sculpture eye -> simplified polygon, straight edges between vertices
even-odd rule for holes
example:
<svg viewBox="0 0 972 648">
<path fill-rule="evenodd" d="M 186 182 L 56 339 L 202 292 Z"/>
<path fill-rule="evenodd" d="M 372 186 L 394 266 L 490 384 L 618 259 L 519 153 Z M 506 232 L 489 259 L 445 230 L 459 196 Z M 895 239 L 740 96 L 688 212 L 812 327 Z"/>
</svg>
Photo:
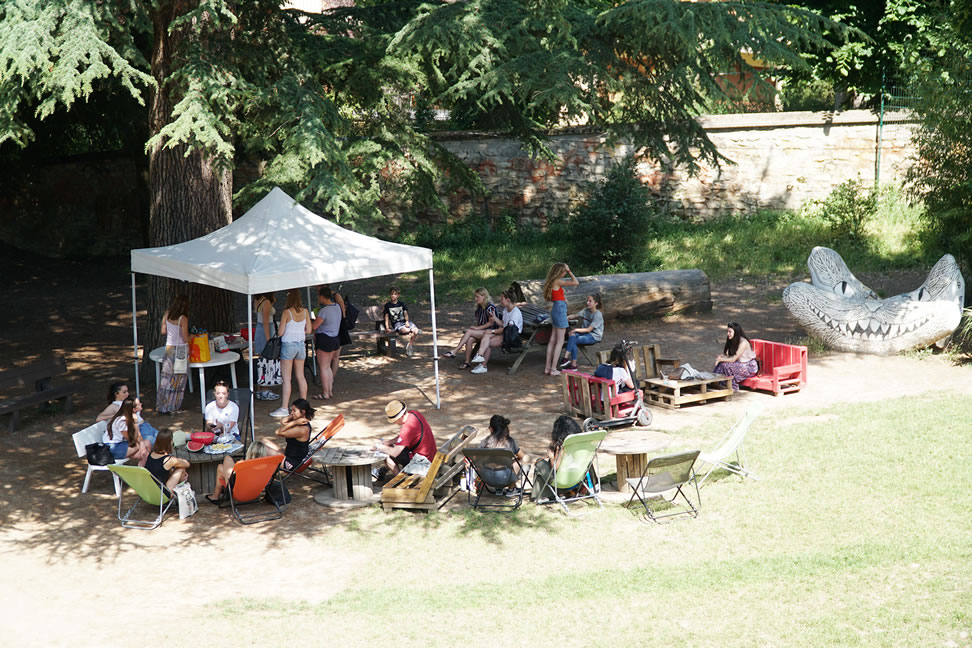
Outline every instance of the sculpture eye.
<svg viewBox="0 0 972 648">
<path fill-rule="evenodd" d="M 835 287 L 838 294 L 845 296 L 850 296 L 854 294 L 856 289 L 846 281 L 840 281 Z"/>
<path fill-rule="evenodd" d="M 925 301 L 930 299 L 930 296 L 927 290 L 923 287 L 918 289 L 917 296 L 917 301 Z"/>
</svg>

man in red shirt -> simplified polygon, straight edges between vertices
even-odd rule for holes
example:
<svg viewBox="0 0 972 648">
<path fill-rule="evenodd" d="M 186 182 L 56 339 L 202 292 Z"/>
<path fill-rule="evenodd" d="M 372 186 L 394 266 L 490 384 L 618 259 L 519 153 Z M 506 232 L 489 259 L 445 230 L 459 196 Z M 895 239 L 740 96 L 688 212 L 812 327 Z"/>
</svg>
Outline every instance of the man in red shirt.
<svg viewBox="0 0 972 648">
<path fill-rule="evenodd" d="M 373 449 L 387 454 L 386 465 L 388 471 L 382 471 L 379 479 L 395 475 L 410 462 L 415 455 L 420 455 L 431 462 L 437 452 L 437 445 L 428 422 L 420 412 L 408 409 L 405 403 L 399 400 L 393 400 L 386 405 L 385 412 L 388 422 L 400 425 L 398 436 L 383 443 L 377 444 Z"/>
</svg>

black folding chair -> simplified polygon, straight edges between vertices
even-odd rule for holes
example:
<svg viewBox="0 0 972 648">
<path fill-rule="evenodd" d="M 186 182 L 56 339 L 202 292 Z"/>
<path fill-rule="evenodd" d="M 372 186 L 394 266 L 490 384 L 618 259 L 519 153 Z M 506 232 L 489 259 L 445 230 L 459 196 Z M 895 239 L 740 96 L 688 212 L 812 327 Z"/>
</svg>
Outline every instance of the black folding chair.
<svg viewBox="0 0 972 648">
<path fill-rule="evenodd" d="M 686 514 L 697 517 L 701 503 L 694 464 L 701 451 L 696 450 L 657 457 L 648 462 L 640 478 L 630 478 L 626 481 L 633 491 L 628 506 L 637 498 L 644 507 L 647 517 L 655 522 L 663 518 Z M 656 498 L 678 509 L 674 512 L 659 514 L 649 505 L 648 500 Z M 693 504 L 683 489 L 689 482 L 695 486 L 697 506 Z M 680 494 L 687 507 L 677 504 L 676 499 Z M 664 495 L 667 491 L 674 491 L 667 500 Z"/>
<path fill-rule="evenodd" d="M 475 477 L 471 474 L 466 478 L 469 485 L 467 491 L 467 500 L 475 509 L 479 508 L 487 510 L 515 510 L 522 504 L 524 491 L 527 484 L 526 470 L 516 458 L 511 450 L 504 448 L 465 448 L 462 453 L 468 461 Z M 484 493 L 502 500 L 497 502 L 493 499 L 482 500 Z M 472 483 L 481 484 L 482 488 L 475 488 Z"/>
</svg>

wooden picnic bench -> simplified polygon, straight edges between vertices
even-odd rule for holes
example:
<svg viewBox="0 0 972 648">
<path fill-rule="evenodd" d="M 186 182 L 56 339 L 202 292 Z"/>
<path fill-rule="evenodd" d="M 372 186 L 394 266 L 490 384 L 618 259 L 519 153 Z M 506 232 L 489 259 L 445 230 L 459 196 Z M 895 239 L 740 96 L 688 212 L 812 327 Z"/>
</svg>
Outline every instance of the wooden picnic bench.
<svg viewBox="0 0 972 648">
<path fill-rule="evenodd" d="M 356 328 L 349 331 L 352 339 L 365 338 L 374 338 L 376 342 L 376 350 L 379 355 L 395 356 L 397 348 L 397 341 L 400 336 L 395 331 L 389 331 L 385 328 L 383 306 L 373 306 L 366 307 L 359 315 L 359 324 Z M 369 329 L 369 323 L 374 325 Z"/>
<path fill-rule="evenodd" d="M 0 372 L 0 391 L 12 390 L 33 384 L 34 391 L 16 395 L 5 396 L 0 402 L 0 415 L 11 414 L 8 429 L 13 432 L 19 420 L 19 412 L 25 408 L 57 400 L 64 400 L 65 413 L 71 413 L 73 395 L 84 392 L 84 388 L 77 383 L 72 382 L 52 385 L 53 378 L 67 373 L 66 361 L 61 357 L 52 357 L 19 367 Z"/>
</svg>

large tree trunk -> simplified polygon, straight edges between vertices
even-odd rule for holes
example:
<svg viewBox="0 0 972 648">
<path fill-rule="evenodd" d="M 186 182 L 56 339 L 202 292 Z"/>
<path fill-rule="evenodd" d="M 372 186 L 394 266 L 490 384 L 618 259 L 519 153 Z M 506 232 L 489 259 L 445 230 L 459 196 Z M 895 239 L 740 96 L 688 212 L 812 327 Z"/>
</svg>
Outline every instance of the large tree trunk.
<svg viewBox="0 0 972 648">
<path fill-rule="evenodd" d="M 600 293 L 603 304 L 602 313 L 605 319 L 620 316 L 647 316 L 679 311 L 686 312 L 706 312 L 712 309 L 709 278 L 700 269 L 590 276 L 578 278 L 579 286 L 567 289 L 568 311 L 572 314 L 584 309 L 587 294 Z M 512 289 L 519 290 L 523 301 L 544 305 L 543 280 L 525 280 L 513 282 Z"/>
<path fill-rule="evenodd" d="M 232 176 L 231 170 L 219 166 L 211 156 L 195 151 L 188 154 L 184 145 L 171 148 L 156 146 L 149 151 L 150 212 L 149 219 L 150 246 L 162 246 L 180 243 L 204 235 L 232 222 L 231 200 Z M 160 329 L 162 316 L 176 295 L 184 291 L 190 298 L 189 325 L 214 330 L 233 330 L 232 295 L 226 291 L 197 284 L 191 284 L 149 275 L 147 299 L 148 316 L 140 340 L 144 342 L 146 350 L 142 370 L 145 377 L 154 371 L 147 351 L 164 343 Z M 149 116 L 150 135 L 154 136 L 170 120 L 173 106 L 177 103 L 180 91 L 166 83 L 175 63 L 177 53 L 186 34 L 184 29 L 170 34 L 169 27 L 174 17 L 190 9 L 190 3 L 171 1 L 161 3 L 153 17 L 154 37 L 151 68 L 158 86 L 152 95 Z"/>
</svg>

